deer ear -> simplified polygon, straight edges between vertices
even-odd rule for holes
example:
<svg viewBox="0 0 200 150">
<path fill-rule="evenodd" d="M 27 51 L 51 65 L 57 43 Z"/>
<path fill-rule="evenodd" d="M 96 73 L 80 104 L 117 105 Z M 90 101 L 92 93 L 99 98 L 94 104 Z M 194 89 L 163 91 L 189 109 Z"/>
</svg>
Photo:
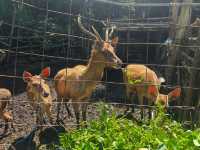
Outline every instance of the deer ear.
<svg viewBox="0 0 200 150">
<path fill-rule="evenodd" d="M 157 94 L 157 89 L 155 85 L 150 85 L 149 87 L 148 85 L 147 93 L 151 95 L 156 96 Z"/>
<path fill-rule="evenodd" d="M 178 87 L 172 91 L 168 94 L 169 101 L 175 100 L 176 98 L 180 97 L 181 93 L 181 89 L 182 88 Z"/>
<path fill-rule="evenodd" d="M 114 37 L 112 40 L 111 45 L 114 47 L 116 47 L 118 43 L 119 39 L 118 37 Z"/>
<path fill-rule="evenodd" d="M 41 72 L 40 76 L 43 78 L 48 78 L 50 75 L 50 67 L 45 67 L 47 68 L 44 68 Z"/>
<path fill-rule="evenodd" d="M 30 81 L 30 80 L 32 76 L 32 74 L 26 71 L 24 71 L 23 74 L 23 78 L 24 82 L 26 82 Z"/>
</svg>

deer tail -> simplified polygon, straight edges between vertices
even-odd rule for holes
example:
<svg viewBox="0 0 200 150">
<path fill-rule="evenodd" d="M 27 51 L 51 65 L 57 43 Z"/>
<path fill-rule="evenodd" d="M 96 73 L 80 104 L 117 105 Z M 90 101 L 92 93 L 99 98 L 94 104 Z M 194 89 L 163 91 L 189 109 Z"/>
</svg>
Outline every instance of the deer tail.
<svg viewBox="0 0 200 150">
<path fill-rule="evenodd" d="M 161 77 L 159 77 L 159 81 L 160 83 L 164 83 L 166 81 L 165 78 Z"/>
</svg>

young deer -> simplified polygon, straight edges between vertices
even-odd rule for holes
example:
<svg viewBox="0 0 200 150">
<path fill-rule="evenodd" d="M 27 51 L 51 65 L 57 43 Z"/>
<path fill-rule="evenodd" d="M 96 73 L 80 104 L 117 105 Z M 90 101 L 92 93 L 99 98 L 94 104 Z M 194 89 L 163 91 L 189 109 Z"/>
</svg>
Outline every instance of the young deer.
<svg viewBox="0 0 200 150">
<path fill-rule="evenodd" d="M 127 83 L 126 87 L 127 93 L 127 97 L 130 98 L 132 94 L 136 94 L 138 96 L 139 104 L 142 105 L 143 105 L 143 99 L 144 97 L 151 101 L 150 102 L 155 104 L 160 103 L 165 106 L 168 106 L 168 102 L 173 100 L 180 96 L 181 92 L 181 88 L 179 87 L 176 88 L 167 95 L 161 94 L 159 93 L 159 89 L 162 82 L 165 82 L 163 78 L 158 78 L 155 72 L 149 68 L 143 65 L 137 64 L 129 64 L 125 69 L 124 73 L 124 77 L 125 83 Z M 143 114 L 143 108 L 142 110 L 142 116 Z"/>
<path fill-rule="evenodd" d="M 104 70 L 105 67 L 115 67 L 113 68 L 121 67 L 122 62 L 117 56 L 115 53 L 115 49 L 117 42 L 118 44 L 118 39 L 117 37 L 109 41 L 109 37 L 112 31 L 111 31 L 109 35 L 109 29 L 106 30 L 106 37 L 105 41 L 101 38 L 99 34 L 93 26 L 92 27 L 94 33 L 93 33 L 89 31 L 82 25 L 80 15 L 78 18 L 78 24 L 82 31 L 96 39 L 92 47 L 91 54 L 89 61 L 87 65 L 78 65 L 72 68 L 68 68 L 60 70 L 56 75 L 54 78 L 55 82 L 55 89 L 57 93 L 58 99 L 58 105 L 57 120 L 59 120 L 60 103 L 62 100 L 66 102 L 70 100 L 73 102 L 73 106 L 78 127 L 79 127 L 80 107 L 81 106 L 79 102 L 83 102 L 82 107 L 82 116 L 84 121 L 86 121 L 86 114 L 88 98 L 90 97 L 97 84 L 97 82 L 101 80 Z"/>
<path fill-rule="evenodd" d="M 8 122 L 14 121 L 13 120 L 13 118 L 11 113 L 6 111 L 4 111 L 6 107 L 9 102 L 9 99 L 10 101 L 12 95 L 11 94 L 11 93 L 8 89 L 0 88 L 0 118 L 2 118 L 4 120 L 5 124 L 5 126 L 3 134 L 5 134 L 7 132 L 8 128 Z M 13 128 L 13 125 L 12 126 Z"/>
<path fill-rule="evenodd" d="M 23 72 L 23 81 L 27 83 L 27 87 L 26 87 L 28 99 L 30 100 L 30 104 L 32 105 L 33 109 L 37 111 L 39 107 L 40 110 L 38 115 L 37 113 L 37 123 L 41 123 L 43 120 L 43 115 L 46 113 L 50 122 L 51 123 L 52 123 L 51 110 L 52 102 L 53 98 L 52 97 L 50 88 L 45 79 L 46 78 L 50 76 L 50 69 L 51 68 L 47 67 L 42 70 L 40 75 L 34 75 L 34 76 L 30 73 L 26 71 Z"/>
</svg>

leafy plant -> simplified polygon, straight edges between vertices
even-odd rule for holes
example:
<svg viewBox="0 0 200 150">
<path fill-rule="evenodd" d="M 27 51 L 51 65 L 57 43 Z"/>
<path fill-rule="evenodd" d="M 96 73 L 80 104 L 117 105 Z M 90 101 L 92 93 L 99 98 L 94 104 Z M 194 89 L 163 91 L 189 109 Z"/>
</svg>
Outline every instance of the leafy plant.
<svg viewBox="0 0 200 150">
<path fill-rule="evenodd" d="M 196 150 L 200 149 L 200 130 L 198 129 L 193 131 L 184 129 L 181 124 L 177 122 L 172 120 L 163 112 L 161 107 L 158 108 L 158 113 L 157 117 L 148 124 L 144 124 L 141 126 L 134 122 L 125 118 L 116 118 L 115 113 L 109 114 L 109 109 L 107 105 L 100 105 L 100 116 L 97 120 L 93 120 L 88 123 L 88 128 L 82 128 L 78 130 L 75 130 L 65 134 L 60 135 L 61 143 L 61 149 L 70 150 L 124 150 L 137 150 L 140 148 L 145 148 L 155 150 L 181 150 L 185 149 L 190 150 Z"/>
</svg>

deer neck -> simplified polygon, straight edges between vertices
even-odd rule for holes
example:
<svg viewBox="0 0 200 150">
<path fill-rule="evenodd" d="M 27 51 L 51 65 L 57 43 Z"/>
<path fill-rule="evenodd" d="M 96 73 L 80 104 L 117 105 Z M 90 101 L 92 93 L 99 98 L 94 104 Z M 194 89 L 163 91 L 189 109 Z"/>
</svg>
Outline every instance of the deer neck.
<svg viewBox="0 0 200 150">
<path fill-rule="evenodd" d="M 102 60 L 95 52 L 92 51 L 92 53 L 88 63 L 86 67 L 86 69 L 82 77 L 83 77 L 83 79 L 87 80 L 91 80 L 98 81 L 102 79 L 103 74 L 105 66 L 105 62 L 104 64 Z"/>
</svg>

